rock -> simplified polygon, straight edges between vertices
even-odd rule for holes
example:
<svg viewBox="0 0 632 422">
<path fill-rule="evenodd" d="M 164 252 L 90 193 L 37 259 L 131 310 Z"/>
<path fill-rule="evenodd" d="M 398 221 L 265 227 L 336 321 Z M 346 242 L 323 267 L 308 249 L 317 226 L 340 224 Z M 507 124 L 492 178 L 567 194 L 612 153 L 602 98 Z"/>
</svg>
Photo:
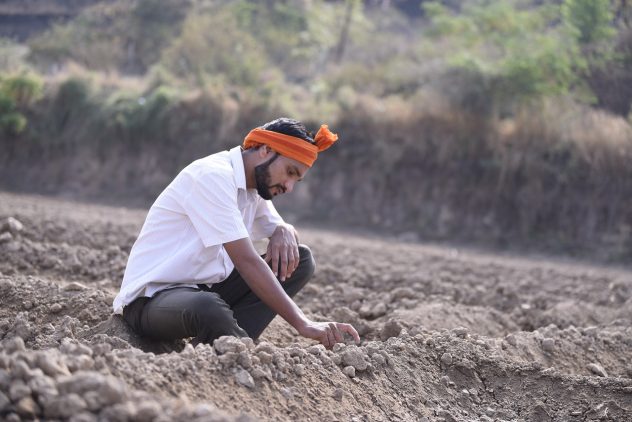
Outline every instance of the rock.
<svg viewBox="0 0 632 422">
<path fill-rule="evenodd" d="M 16 410 L 19 415 L 29 418 L 34 418 L 39 412 L 40 414 L 40 409 L 36 402 L 29 396 L 21 399 L 16 405 Z"/>
<path fill-rule="evenodd" d="M 452 332 L 458 337 L 462 338 L 466 338 L 468 334 L 469 330 L 467 328 L 463 327 L 458 327 L 452 330 Z"/>
<path fill-rule="evenodd" d="M 46 352 L 42 352 L 38 355 L 36 360 L 38 365 L 43 371 L 47 375 L 54 377 L 61 375 L 68 375 L 71 373 L 68 369 L 64 364 L 57 362 L 51 354 Z"/>
<path fill-rule="evenodd" d="M 62 305 L 58 303 L 55 303 L 49 307 L 51 308 L 49 309 L 51 313 L 58 313 L 63 309 Z"/>
<path fill-rule="evenodd" d="M 355 368 L 352 366 L 347 366 L 343 369 L 343 373 L 349 377 L 352 378 L 354 378 L 356 374 Z"/>
<path fill-rule="evenodd" d="M 68 418 L 85 410 L 87 406 L 85 400 L 75 393 L 70 394 L 54 398 L 53 398 L 44 404 L 44 414 L 46 418 Z"/>
<path fill-rule="evenodd" d="M 446 352 L 447 353 L 443 353 L 441 357 L 441 362 L 443 365 L 448 366 L 452 365 L 453 361 L 453 358 L 451 354 Z"/>
<path fill-rule="evenodd" d="M 24 341 L 21 337 L 17 336 L 6 341 L 4 345 L 4 351 L 9 354 L 13 354 L 12 353 L 26 350 Z"/>
<path fill-rule="evenodd" d="M 505 341 L 509 344 L 515 347 L 517 345 L 517 341 L 516 337 L 512 334 L 507 334 L 509 335 L 505 336 Z"/>
<path fill-rule="evenodd" d="M 601 377 L 608 377 L 608 375 L 604 368 L 600 365 L 596 363 L 590 363 L 587 365 L 587 369 L 594 374 Z"/>
<path fill-rule="evenodd" d="M 239 369 L 235 374 L 235 378 L 238 383 L 242 385 L 251 389 L 255 389 L 255 383 L 253 378 L 248 371 L 247 371 L 243 369 Z"/>
<path fill-rule="evenodd" d="M 18 220 L 13 217 L 9 217 L 3 221 L 1 232 L 10 232 L 14 237 L 24 229 L 24 225 Z"/>
<path fill-rule="evenodd" d="M 136 412 L 135 419 L 140 422 L 148 422 L 152 421 L 158 417 L 161 413 L 161 407 L 157 402 L 153 401 L 146 401 L 139 404 Z"/>
<path fill-rule="evenodd" d="M 338 388 L 336 388 L 333 393 L 332 396 L 335 400 L 340 401 L 342 400 L 344 394 L 342 389 Z"/>
<path fill-rule="evenodd" d="M 246 350 L 247 348 L 245 344 L 238 338 L 231 336 L 223 336 L 213 341 L 213 346 L 218 354 L 223 354 L 229 352 L 238 353 Z"/>
<path fill-rule="evenodd" d="M 402 325 L 398 321 L 394 320 L 389 320 L 383 327 L 380 333 L 380 338 L 383 342 L 389 338 L 398 336 L 402 330 Z"/>
<path fill-rule="evenodd" d="M 5 232 L 0 234 L 0 244 L 7 242 L 10 242 L 13 238 L 12 234 L 9 232 Z"/>
<path fill-rule="evenodd" d="M 542 348 L 544 352 L 548 353 L 552 353 L 555 349 L 555 340 L 551 338 L 544 338 L 542 341 Z"/>
<path fill-rule="evenodd" d="M 350 345 L 345 348 L 342 354 L 342 363 L 346 366 L 352 366 L 357 370 L 362 371 L 366 370 L 368 366 L 365 356 L 361 349 L 354 345 Z"/>
<path fill-rule="evenodd" d="M 88 289 L 86 286 L 78 282 L 72 282 L 63 287 L 64 290 L 69 291 L 83 291 Z"/>
<path fill-rule="evenodd" d="M 305 371 L 305 365 L 301 364 L 296 364 L 294 367 L 294 371 L 297 375 L 301 376 L 304 375 Z"/>
</svg>

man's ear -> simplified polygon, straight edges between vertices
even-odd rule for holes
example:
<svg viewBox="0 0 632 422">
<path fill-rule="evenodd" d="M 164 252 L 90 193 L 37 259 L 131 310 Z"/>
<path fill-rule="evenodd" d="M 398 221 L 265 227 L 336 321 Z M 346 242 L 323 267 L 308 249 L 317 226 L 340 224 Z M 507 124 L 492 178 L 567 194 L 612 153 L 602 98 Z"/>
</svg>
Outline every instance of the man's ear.
<svg viewBox="0 0 632 422">
<path fill-rule="evenodd" d="M 267 145 L 264 144 L 260 146 L 258 150 L 258 153 L 261 158 L 265 158 L 269 154 L 273 152 L 273 150 Z"/>
</svg>

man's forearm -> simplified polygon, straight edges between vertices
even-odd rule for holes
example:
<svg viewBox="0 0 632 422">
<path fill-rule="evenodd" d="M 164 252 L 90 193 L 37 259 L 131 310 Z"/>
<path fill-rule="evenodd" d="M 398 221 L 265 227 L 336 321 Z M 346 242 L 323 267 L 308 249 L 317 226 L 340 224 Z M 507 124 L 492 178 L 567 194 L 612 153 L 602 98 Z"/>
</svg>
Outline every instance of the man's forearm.
<svg viewBox="0 0 632 422">
<path fill-rule="evenodd" d="M 286 293 L 279 283 L 269 267 L 261 257 L 257 256 L 247 259 L 235 264 L 237 270 L 257 297 L 258 297 L 274 311 L 300 332 L 302 327 L 307 323 L 307 319 L 300 309 Z"/>
</svg>

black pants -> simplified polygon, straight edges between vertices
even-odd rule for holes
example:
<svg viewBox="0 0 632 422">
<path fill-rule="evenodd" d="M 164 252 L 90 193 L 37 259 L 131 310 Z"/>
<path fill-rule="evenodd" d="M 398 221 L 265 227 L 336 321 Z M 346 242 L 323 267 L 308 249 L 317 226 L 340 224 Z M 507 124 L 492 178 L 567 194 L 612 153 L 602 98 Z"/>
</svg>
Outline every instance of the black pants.
<svg viewBox="0 0 632 422">
<path fill-rule="evenodd" d="M 220 336 L 227 335 L 257 339 L 276 314 L 252 292 L 236 269 L 224 281 L 209 286 L 201 285 L 197 288 L 183 287 L 164 290 L 157 293 L 151 298 L 138 298 L 124 308 L 123 316 L 127 323 L 140 335 L 157 340 L 174 340 L 193 336 L 192 344 L 211 343 Z M 291 298 L 302 289 L 313 274 L 315 265 L 311 252 L 307 246 L 299 244 L 300 260 L 299 265 L 292 275 L 280 284 Z"/>
</svg>

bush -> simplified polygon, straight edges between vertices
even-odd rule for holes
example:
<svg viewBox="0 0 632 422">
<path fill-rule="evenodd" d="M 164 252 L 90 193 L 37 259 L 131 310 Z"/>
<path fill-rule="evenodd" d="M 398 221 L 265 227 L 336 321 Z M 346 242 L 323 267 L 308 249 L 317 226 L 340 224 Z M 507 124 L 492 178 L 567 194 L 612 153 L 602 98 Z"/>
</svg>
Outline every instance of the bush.
<svg viewBox="0 0 632 422">
<path fill-rule="evenodd" d="M 42 96 L 43 83 L 40 77 L 34 74 L 22 74 L 20 75 L 10 76 L 3 80 L 0 86 L 3 93 L 11 98 L 15 101 L 17 107 L 23 108 L 31 105 Z"/>
</svg>

